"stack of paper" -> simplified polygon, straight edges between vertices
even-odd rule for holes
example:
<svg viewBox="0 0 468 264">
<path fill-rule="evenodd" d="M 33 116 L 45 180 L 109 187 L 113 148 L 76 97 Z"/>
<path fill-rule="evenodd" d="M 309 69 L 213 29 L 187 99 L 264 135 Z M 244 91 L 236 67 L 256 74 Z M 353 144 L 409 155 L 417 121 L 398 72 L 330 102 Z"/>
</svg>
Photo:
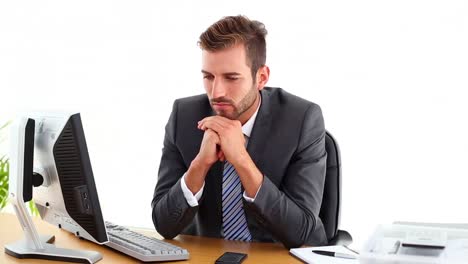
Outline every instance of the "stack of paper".
<svg viewBox="0 0 468 264">
<path fill-rule="evenodd" d="M 311 251 L 314 250 L 320 250 L 333 252 L 337 252 L 356 255 L 355 253 L 346 248 L 342 246 L 325 246 L 323 247 L 314 247 L 296 248 L 290 249 L 290 253 L 300 259 L 307 263 L 314 264 L 325 264 L 329 263 L 338 264 L 357 264 L 359 260 L 355 259 L 346 259 L 337 257 L 327 256 L 316 254 Z"/>
</svg>

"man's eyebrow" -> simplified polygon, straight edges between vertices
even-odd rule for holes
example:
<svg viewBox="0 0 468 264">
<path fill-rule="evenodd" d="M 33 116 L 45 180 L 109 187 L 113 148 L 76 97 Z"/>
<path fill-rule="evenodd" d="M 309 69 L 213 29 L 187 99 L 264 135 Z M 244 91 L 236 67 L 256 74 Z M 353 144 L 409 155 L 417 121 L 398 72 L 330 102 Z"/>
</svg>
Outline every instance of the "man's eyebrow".
<svg viewBox="0 0 468 264">
<path fill-rule="evenodd" d="M 240 73 L 236 72 L 226 72 L 228 73 L 223 73 L 224 76 L 241 75 Z"/>
<path fill-rule="evenodd" d="M 227 72 L 222 74 L 224 76 L 241 76 L 241 73 L 235 72 Z M 203 70 L 201 70 L 201 74 L 202 73 L 206 75 L 213 75 L 213 74 L 207 71 Z"/>
</svg>

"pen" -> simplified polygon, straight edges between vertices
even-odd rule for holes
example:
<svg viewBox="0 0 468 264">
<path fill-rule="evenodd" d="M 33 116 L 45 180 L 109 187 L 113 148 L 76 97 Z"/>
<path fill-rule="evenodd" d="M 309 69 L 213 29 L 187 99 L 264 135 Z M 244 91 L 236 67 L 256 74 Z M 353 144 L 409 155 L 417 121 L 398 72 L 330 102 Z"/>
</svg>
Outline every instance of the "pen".
<svg viewBox="0 0 468 264">
<path fill-rule="evenodd" d="M 356 256 L 349 254 L 337 252 L 326 251 L 318 250 L 312 250 L 313 253 L 326 256 L 341 258 L 352 259 L 356 259 Z"/>
</svg>

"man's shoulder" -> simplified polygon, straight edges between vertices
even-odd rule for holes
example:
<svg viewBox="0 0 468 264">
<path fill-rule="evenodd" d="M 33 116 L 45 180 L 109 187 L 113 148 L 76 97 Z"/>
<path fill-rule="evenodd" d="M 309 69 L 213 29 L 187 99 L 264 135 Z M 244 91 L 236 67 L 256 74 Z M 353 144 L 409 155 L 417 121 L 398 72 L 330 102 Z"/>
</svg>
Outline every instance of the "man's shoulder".
<svg viewBox="0 0 468 264">
<path fill-rule="evenodd" d="M 189 120 L 194 120 L 198 121 L 202 119 L 207 116 L 211 115 L 212 110 L 210 105 L 209 100 L 206 94 L 197 95 L 181 98 L 176 99 L 173 106 L 173 110 L 177 115 L 177 120 L 184 122 L 192 122 Z"/>
<path fill-rule="evenodd" d="M 305 109 L 312 107 L 318 107 L 317 104 L 306 99 L 290 93 L 283 89 L 278 87 L 264 87 L 262 94 L 271 101 L 269 102 L 274 105 L 274 107 L 286 108 Z"/>
<path fill-rule="evenodd" d="M 200 95 L 188 96 L 190 97 L 179 98 L 175 100 L 175 104 L 179 110 L 185 111 L 198 112 L 205 112 L 210 110 L 211 109 L 210 105 L 209 100 L 206 94 L 198 94 Z"/>
</svg>

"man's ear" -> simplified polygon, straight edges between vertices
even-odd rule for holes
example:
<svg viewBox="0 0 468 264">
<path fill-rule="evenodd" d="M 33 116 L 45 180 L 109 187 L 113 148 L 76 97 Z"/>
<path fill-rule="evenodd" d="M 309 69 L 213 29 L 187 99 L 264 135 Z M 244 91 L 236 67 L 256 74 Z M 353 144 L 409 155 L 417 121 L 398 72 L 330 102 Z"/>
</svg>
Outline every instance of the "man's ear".
<svg viewBox="0 0 468 264">
<path fill-rule="evenodd" d="M 268 81 L 269 80 L 270 70 L 268 66 L 264 65 L 265 66 L 260 67 L 257 72 L 256 79 L 257 88 L 258 90 L 262 90 Z"/>
</svg>

